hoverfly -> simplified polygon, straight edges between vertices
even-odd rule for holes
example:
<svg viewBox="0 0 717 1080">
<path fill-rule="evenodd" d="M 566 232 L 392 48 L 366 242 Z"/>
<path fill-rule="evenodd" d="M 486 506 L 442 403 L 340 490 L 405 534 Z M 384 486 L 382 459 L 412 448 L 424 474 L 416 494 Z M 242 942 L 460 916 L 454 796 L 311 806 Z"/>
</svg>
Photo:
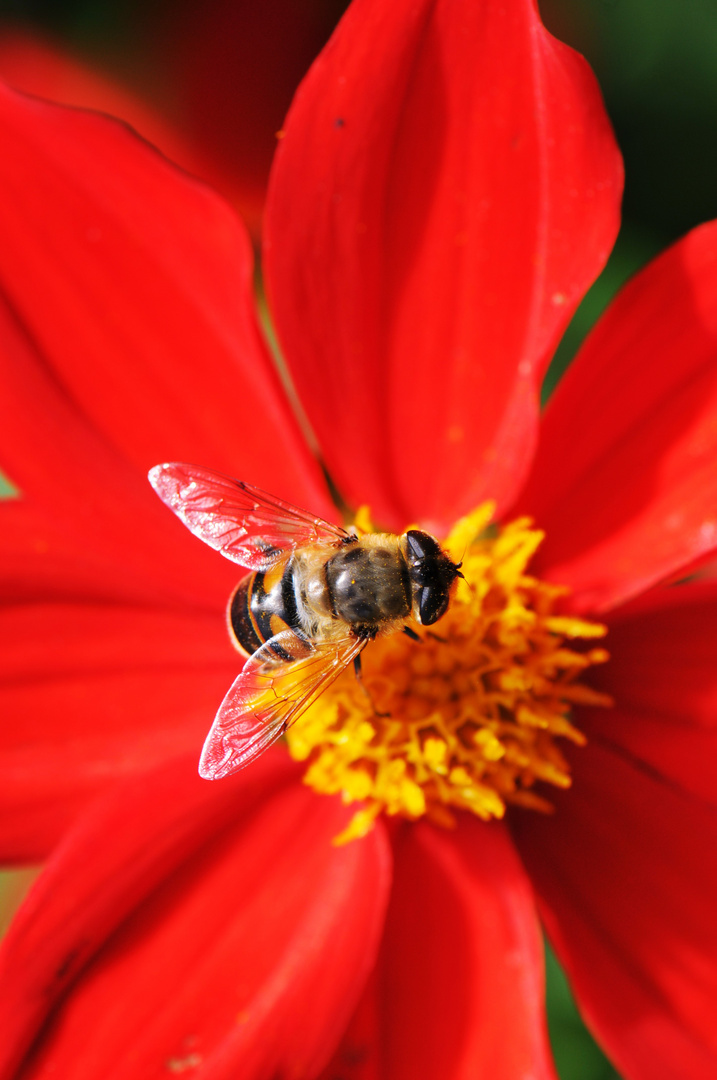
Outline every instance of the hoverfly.
<svg viewBox="0 0 717 1080">
<path fill-rule="evenodd" d="M 453 583 L 460 575 L 460 564 L 454 564 L 432 535 L 414 528 L 400 535 L 372 533 L 359 536 L 249 485 L 201 467 L 172 463 L 152 467 L 148 477 L 157 494 L 196 536 L 229 559 L 252 571 L 240 581 L 229 600 L 227 617 L 233 645 L 248 659 L 220 706 L 202 750 L 198 772 L 206 779 L 219 779 L 245 766 L 277 740 L 352 661 L 360 677 L 360 655 L 369 640 L 401 630 L 418 637 L 404 621 L 410 618 L 425 626 L 435 623 L 448 608 Z"/>
</svg>

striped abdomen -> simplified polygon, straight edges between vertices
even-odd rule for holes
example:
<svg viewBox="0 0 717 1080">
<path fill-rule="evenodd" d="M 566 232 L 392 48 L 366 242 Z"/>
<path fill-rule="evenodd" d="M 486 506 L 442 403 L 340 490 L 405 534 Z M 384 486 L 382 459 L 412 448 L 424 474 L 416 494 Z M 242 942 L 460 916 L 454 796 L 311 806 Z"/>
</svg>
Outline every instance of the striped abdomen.
<svg viewBox="0 0 717 1080">
<path fill-rule="evenodd" d="M 251 573 L 240 582 L 230 600 L 227 614 L 230 633 L 236 646 L 248 655 L 253 654 L 259 647 L 276 634 L 288 628 L 300 632 L 301 626 L 297 613 L 295 598 L 292 555 L 289 554 L 270 570 Z"/>
</svg>

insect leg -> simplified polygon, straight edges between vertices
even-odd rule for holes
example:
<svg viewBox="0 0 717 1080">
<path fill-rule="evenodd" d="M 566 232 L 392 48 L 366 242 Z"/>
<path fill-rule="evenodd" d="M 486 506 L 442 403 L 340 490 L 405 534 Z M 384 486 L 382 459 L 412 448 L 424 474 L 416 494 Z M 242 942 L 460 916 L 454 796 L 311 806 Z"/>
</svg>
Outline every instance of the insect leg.
<svg viewBox="0 0 717 1080">
<path fill-rule="evenodd" d="M 354 657 L 354 669 L 357 681 L 362 691 L 368 700 L 375 715 L 383 718 L 390 717 L 390 713 L 381 712 L 377 710 L 369 692 L 363 680 L 361 661 L 361 652 Z"/>
</svg>

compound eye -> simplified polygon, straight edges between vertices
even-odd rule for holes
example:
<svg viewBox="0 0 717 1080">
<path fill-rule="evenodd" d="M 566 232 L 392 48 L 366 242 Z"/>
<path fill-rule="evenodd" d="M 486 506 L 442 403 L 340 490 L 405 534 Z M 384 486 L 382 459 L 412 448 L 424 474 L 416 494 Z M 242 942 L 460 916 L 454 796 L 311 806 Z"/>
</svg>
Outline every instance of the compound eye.
<svg viewBox="0 0 717 1080">
<path fill-rule="evenodd" d="M 430 625 L 436 622 L 447 610 L 450 594 L 447 587 L 439 585 L 429 585 L 418 590 L 418 597 L 419 618 L 422 625 Z"/>
<path fill-rule="evenodd" d="M 428 534 L 420 530 L 409 530 L 406 535 L 409 556 L 412 562 L 417 563 L 425 560 L 431 556 L 436 557 L 441 555 L 441 550 L 436 540 Z"/>
</svg>

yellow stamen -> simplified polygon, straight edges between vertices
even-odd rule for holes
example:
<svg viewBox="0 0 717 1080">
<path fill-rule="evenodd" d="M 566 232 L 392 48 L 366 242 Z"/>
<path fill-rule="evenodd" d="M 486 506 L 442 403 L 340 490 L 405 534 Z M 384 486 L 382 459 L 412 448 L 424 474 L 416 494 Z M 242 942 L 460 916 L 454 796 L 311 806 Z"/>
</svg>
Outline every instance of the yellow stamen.
<svg viewBox="0 0 717 1080">
<path fill-rule="evenodd" d="M 568 644 L 573 638 L 592 639 L 605 635 L 605 626 L 553 612 L 556 604 L 568 591 L 526 574 L 526 566 L 544 536 L 525 518 L 498 529 L 488 528 L 494 507 L 487 503 L 457 523 L 444 545 L 452 560 L 461 561 L 465 580 L 458 580 L 449 610 L 432 631 L 420 630 L 420 644 L 399 633 L 372 642 L 363 653 L 363 677 L 368 696 L 362 692 L 350 670 L 344 673 L 286 734 L 292 757 L 308 762 L 304 781 L 318 792 L 341 795 L 345 803 L 364 803 L 336 842 L 343 843 L 368 833 L 380 812 L 415 819 L 424 816 L 447 827 L 453 823 L 451 808 L 468 810 L 484 820 L 503 817 L 507 803 L 550 812 L 550 803 L 532 788 L 539 780 L 564 789 L 570 785 L 569 767 L 555 740 L 561 737 L 582 746 L 586 739 L 570 720 L 572 704 L 610 705 L 610 699 L 577 681 L 588 666 L 606 661 L 608 652 L 598 647 L 578 652 Z M 359 521 L 361 532 L 371 528 L 368 512 L 363 509 Z"/>
</svg>

